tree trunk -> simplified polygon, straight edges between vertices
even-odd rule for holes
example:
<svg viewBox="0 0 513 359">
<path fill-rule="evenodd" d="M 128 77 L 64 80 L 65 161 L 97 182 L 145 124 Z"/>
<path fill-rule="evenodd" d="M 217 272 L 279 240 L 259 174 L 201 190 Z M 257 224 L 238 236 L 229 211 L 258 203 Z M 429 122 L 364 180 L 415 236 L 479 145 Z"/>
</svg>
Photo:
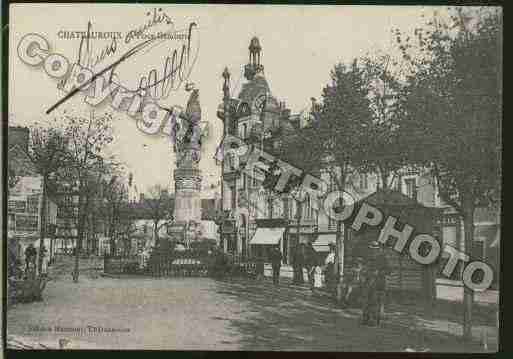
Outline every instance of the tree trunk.
<svg viewBox="0 0 513 359">
<path fill-rule="evenodd" d="M 472 251 L 474 232 L 474 213 L 475 207 L 473 201 L 470 199 L 462 203 L 464 213 L 463 217 L 464 225 L 464 240 L 465 252 L 470 254 Z M 468 288 L 464 285 L 464 289 L 463 304 L 464 308 L 463 319 L 463 337 L 465 341 L 470 342 L 472 339 L 472 310 L 474 298 L 474 294 L 472 289 Z"/>
<path fill-rule="evenodd" d="M 50 239 L 50 247 L 49 256 L 49 260 L 48 264 L 52 264 L 53 260 L 53 256 L 55 236 L 56 228 L 54 227 L 52 231 L 52 233 Z"/>
<path fill-rule="evenodd" d="M 73 280 L 76 284 L 78 282 L 79 274 L 79 258 L 81 250 L 83 237 L 84 233 L 84 220 L 85 222 L 84 214 L 85 210 L 84 209 L 82 193 L 83 189 L 81 189 L 79 195 L 79 204 L 77 234 L 77 239 L 75 247 L 75 260 L 73 274 Z"/>
<path fill-rule="evenodd" d="M 115 222 L 116 210 L 114 205 L 112 209 L 110 221 L 109 226 L 109 238 L 110 246 L 109 244 L 110 250 L 110 256 L 114 256 L 116 252 L 115 235 Z"/>
<path fill-rule="evenodd" d="M 382 185 L 381 188 L 384 189 L 388 189 L 388 176 L 387 172 L 381 169 L 380 169 Z"/>
<path fill-rule="evenodd" d="M 82 232 L 80 228 L 77 231 L 77 237 L 75 245 L 75 257 L 73 275 L 73 282 L 77 283 L 78 282 L 79 270 L 79 257 L 80 247 L 79 243 L 81 243 L 81 238 Z"/>
<path fill-rule="evenodd" d="M 301 227 L 302 207 L 302 203 L 298 200 L 296 201 L 297 209 L 296 213 L 297 217 L 296 233 L 297 235 L 297 245 L 299 249 L 300 243 L 300 231 Z M 302 262 L 302 264 L 298 270 L 299 270 L 298 277 L 299 283 L 304 283 L 304 280 L 303 267 L 305 263 L 305 259 L 303 255 Z M 303 252 L 302 255 L 304 254 Z"/>
<path fill-rule="evenodd" d="M 44 247 L 44 241 L 46 225 L 46 191 L 47 175 L 45 174 L 42 179 L 42 193 L 40 213 L 40 239 L 39 250 L 38 261 L 37 272 L 41 275 L 43 261 L 42 250 Z"/>
<path fill-rule="evenodd" d="M 160 246 L 159 245 L 159 240 L 158 229 L 159 231 L 158 224 L 158 220 L 156 221 L 154 221 L 154 242 L 156 247 Z"/>
<path fill-rule="evenodd" d="M 342 283 L 344 268 L 344 240 L 342 231 L 343 229 L 343 224 L 341 220 L 337 220 L 336 235 L 336 241 L 335 264 L 335 284 L 334 288 L 335 292 L 334 294 L 337 303 L 341 303 L 342 299 Z"/>
</svg>

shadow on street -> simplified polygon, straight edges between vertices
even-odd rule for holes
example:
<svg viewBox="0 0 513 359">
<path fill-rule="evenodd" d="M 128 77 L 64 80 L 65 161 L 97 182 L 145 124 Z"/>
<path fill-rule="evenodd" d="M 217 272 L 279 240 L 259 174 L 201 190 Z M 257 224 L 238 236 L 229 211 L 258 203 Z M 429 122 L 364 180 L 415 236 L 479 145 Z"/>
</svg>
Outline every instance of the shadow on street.
<svg viewBox="0 0 513 359">
<path fill-rule="evenodd" d="M 360 324 L 360 311 L 356 309 L 338 309 L 326 298 L 311 294 L 307 289 L 285 285 L 276 287 L 267 281 L 259 282 L 233 279 L 219 281 L 218 292 L 244 303 L 243 307 L 247 308 L 252 313 L 246 313 L 244 320 L 230 319 L 230 325 L 243 336 L 238 344 L 242 350 L 289 350 L 312 351 L 403 351 L 407 348 L 418 350 L 427 348 L 431 351 L 481 351 L 478 344 L 464 346 L 459 337 L 445 333 L 416 327 L 414 321 L 409 322 L 393 316 L 386 318 L 380 327 L 368 327 Z M 217 317 L 213 319 L 222 320 L 226 318 Z"/>
</svg>

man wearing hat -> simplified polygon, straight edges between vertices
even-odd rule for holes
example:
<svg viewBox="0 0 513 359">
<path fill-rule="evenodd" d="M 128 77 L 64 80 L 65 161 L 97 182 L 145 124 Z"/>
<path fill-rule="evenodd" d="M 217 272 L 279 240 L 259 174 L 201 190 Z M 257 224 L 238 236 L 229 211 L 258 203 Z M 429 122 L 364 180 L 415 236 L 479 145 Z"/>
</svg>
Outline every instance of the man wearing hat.
<svg viewBox="0 0 513 359">
<path fill-rule="evenodd" d="M 335 282 L 335 255 L 336 247 L 335 243 L 330 242 L 332 243 L 329 243 L 329 249 L 330 251 L 325 260 L 325 276 L 327 288 L 330 292 L 334 290 Z"/>
<path fill-rule="evenodd" d="M 347 306 L 349 305 L 355 291 L 359 290 L 362 284 L 363 258 L 359 257 L 355 260 L 347 279 L 345 291 L 344 298 L 344 305 Z"/>
<path fill-rule="evenodd" d="M 276 285 L 280 284 L 279 283 L 280 270 L 281 266 L 282 256 L 279 246 L 274 246 L 271 250 L 270 257 L 272 266 L 273 276 L 273 283 Z"/>
<path fill-rule="evenodd" d="M 364 286 L 363 324 L 378 325 L 384 313 L 384 304 L 386 292 L 386 276 L 390 274 L 390 270 L 388 264 L 384 251 L 384 247 L 377 241 L 372 241 L 369 246 L 369 265 Z"/>
</svg>

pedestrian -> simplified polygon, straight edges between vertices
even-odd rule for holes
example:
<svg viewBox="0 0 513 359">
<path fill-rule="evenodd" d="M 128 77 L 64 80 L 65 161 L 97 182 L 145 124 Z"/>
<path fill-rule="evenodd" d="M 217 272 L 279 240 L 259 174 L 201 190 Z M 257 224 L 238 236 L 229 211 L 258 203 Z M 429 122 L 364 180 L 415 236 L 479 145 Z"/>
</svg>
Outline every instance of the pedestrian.
<svg viewBox="0 0 513 359">
<path fill-rule="evenodd" d="M 345 306 L 349 306 L 353 302 L 353 298 L 359 297 L 357 292 L 361 290 L 362 281 L 363 259 L 364 258 L 358 257 L 355 262 L 348 274 L 347 279 L 345 285 L 345 292 L 343 301 Z"/>
<path fill-rule="evenodd" d="M 282 256 L 280 249 L 276 246 L 271 249 L 271 255 L 270 257 L 272 266 L 273 276 L 273 283 L 276 285 L 280 284 L 279 283 L 280 271 L 281 266 Z"/>
<path fill-rule="evenodd" d="M 322 270 L 320 266 L 315 266 L 314 275 L 314 288 L 317 289 L 321 288 L 322 286 Z"/>
<path fill-rule="evenodd" d="M 43 276 L 47 276 L 48 272 L 48 252 L 45 246 L 43 245 L 40 250 L 41 262 L 41 275 Z"/>
<path fill-rule="evenodd" d="M 37 252 L 33 244 L 31 242 L 25 250 L 25 264 L 26 262 L 25 272 L 28 272 L 30 268 L 34 269 L 35 267 L 35 262 L 37 254 Z"/>
<path fill-rule="evenodd" d="M 373 241 L 369 246 L 370 253 L 369 255 L 368 264 L 369 268 L 367 272 L 364 287 L 363 323 L 370 325 L 379 325 L 384 315 L 384 305 L 386 294 L 386 276 L 390 274 L 390 270 L 386 258 L 384 251 L 384 247 L 377 241 Z"/>
<path fill-rule="evenodd" d="M 334 243 L 329 243 L 329 252 L 324 262 L 324 269 L 326 285 L 329 292 L 333 292 L 334 291 L 335 279 L 334 272 L 335 274 L 335 249 L 336 247 Z"/>
<path fill-rule="evenodd" d="M 264 276 L 265 266 L 265 262 L 263 257 L 262 256 L 258 256 L 256 259 L 256 279 L 259 281 L 263 280 Z"/>
<path fill-rule="evenodd" d="M 362 325 L 376 326 L 379 321 L 377 317 L 379 312 L 379 307 L 376 287 L 377 281 L 377 270 L 372 264 L 367 271 L 365 278 L 365 281 L 363 285 L 362 318 Z"/>
<path fill-rule="evenodd" d="M 373 243 L 378 245 L 374 247 L 373 260 L 377 272 L 376 287 L 376 293 L 378 310 L 377 317 L 377 325 L 384 317 L 384 309 L 386 297 L 387 288 L 386 287 L 386 278 L 391 272 L 386 256 L 384 246 L 376 242 Z"/>
<path fill-rule="evenodd" d="M 307 271 L 308 276 L 308 280 L 310 288 L 313 293 L 314 287 L 314 272 L 315 268 L 317 265 L 317 254 L 315 251 L 311 242 L 309 242 L 305 247 L 305 263 Z"/>
<path fill-rule="evenodd" d="M 303 256 L 302 245 L 298 244 L 295 247 L 293 259 L 293 284 L 300 284 L 304 283 L 303 272 L 304 261 Z"/>
</svg>

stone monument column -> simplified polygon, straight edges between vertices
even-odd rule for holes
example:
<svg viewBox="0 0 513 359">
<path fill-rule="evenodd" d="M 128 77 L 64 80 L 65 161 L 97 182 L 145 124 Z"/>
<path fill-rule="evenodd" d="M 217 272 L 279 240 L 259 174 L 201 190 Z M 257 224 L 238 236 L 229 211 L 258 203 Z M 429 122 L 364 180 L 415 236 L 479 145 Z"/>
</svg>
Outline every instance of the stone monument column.
<svg viewBox="0 0 513 359">
<path fill-rule="evenodd" d="M 183 240 L 188 244 L 194 237 L 195 230 L 199 228 L 201 219 L 201 187 L 202 177 L 199 165 L 201 150 L 201 130 L 200 126 L 201 118 L 201 109 L 199 101 L 199 91 L 193 88 L 184 113 L 176 125 L 175 133 L 174 150 L 176 154 L 176 167 L 174 171 L 175 193 L 175 206 L 174 211 L 175 227 L 181 227 L 183 232 Z"/>
<path fill-rule="evenodd" d="M 187 159 L 180 162 L 174 171 L 175 193 L 175 208 L 174 215 L 176 223 L 186 223 L 190 221 L 200 222 L 201 218 L 201 200 L 200 196 L 201 192 L 201 183 L 202 179 L 201 172 L 196 162 Z M 184 157 L 190 157 L 193 149 L 184 149 Z"/>
</svg>

